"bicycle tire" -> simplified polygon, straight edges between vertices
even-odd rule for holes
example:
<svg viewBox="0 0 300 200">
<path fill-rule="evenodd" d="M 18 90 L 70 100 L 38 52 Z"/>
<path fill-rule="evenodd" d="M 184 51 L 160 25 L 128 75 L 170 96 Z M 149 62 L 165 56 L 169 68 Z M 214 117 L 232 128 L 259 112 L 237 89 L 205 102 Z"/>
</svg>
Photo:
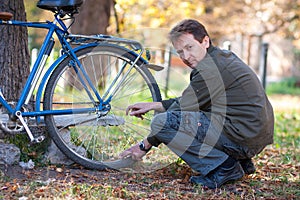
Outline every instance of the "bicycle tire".
<svg viewBox="0 0 300 200">
<path fill-rule="evenodd" d="M 99 113 L 91 113 L 64 115 L 57 116 L 51 115 L 45 116 L 45 123 L 50 136 L 61 151 L 69 158 L 75 162 L 87 168 L 92 169 L 103 170 L 108 168 L 113 169 L 118 169 L 124 167 L 118 159 L 119 153 L 141 140 L 149 133 L 151 120 L 155 113 L 151 112 L 147 113 L 144 120 L 140 120 L 134 117 L 126 116 L 125 111 L 127 106 L 136 102 L 155 101 L 161 101 L 161 96 L 159 88 L 151 72 L 145 67 L 143 67 L 144 62 L 140 59 L 135 65 L 127 78 L 113 97 L 110 103 L 111 108 L 108 113 L 103 116 L 99 117 Z M 130 66 L 136 58 L 136 55 L 130 52 L 125 48 L 116 45 L 104 44 L 99 44 L 94 47 L 89 47 L 79 50 L 76 54 L 85 70 L 87 70 L 93 83 L 102 96 L 105 92 L 115 76 L 120 66 L 124 64 Z M 44 96 L 44 110 L 49 110 L 70 109 L 90 106 L 94 107 L 93 103 L 89 101 L 85 91 L 74 69 L 70 64 L 72 59 L 67 57 L 61 62 L 60 62 L 51 75 L 46 86 Z M 127 164 L 132 162 L 127 160 Z"/>
</svg>

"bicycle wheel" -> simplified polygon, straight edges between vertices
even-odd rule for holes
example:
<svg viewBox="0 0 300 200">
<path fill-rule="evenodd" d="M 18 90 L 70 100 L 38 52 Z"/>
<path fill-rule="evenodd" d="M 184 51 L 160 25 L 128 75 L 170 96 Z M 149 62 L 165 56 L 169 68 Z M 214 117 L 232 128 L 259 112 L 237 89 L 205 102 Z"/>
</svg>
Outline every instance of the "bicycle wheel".
<svg viewBox="0 0 300 200">
<path fill-rule="evenodd" d="M 100 44 L 94 47 L 89 47 L 78 51 L 76 54 L 94 86 L 101 96 L 105 95 L 110 102 L 106 110 L 97 110 L 84 113 L 63 114 L 59 115 L 49 115 L 45 116 L 45 121 L 49 134 L 59 148 L 64 154 L 75 162 L 85 167 L 94 169 L 117 168 L 122 167 L 116 162 L 119 154 L 127 148 L 141 140 L 149 134 L 151 120 L 155 112 L 146 113 L 144 121 L 134 117 L 126 116 L 125 111 L 128 105 L 138 102 L 142 102 L 161 101 L 161 96 L 158 86 L 154 78 L 148 69 L 142 65 L 144 64 L 141 59 L 135 64 L 131 71 L 128 70 L 136 58 L 134 54 L 128 52 L 125 48 L 114 45 L 104 44 Z M 44 110 L 61 110 L 85 108 L 94 108 L 101 102 L 93 102 L 88 94 L 86 90 L 92 91 L 85 81 L 81 80 L 82 73 L 74 69 L 71 58 L 67 56 L 56 68 L 50 77 L 45 90 L 44 99 Z M 122 85 L 117 83 L 124 78 Z M 114 95 L 112 92 L 117 86 L 118 87 Z M 118 81 L 113 81 L 119 74 Z M 92 92 L 92 99 L 96 99 Z M 120 74 L 120 68 L 124 70 Z"/>
</svg>

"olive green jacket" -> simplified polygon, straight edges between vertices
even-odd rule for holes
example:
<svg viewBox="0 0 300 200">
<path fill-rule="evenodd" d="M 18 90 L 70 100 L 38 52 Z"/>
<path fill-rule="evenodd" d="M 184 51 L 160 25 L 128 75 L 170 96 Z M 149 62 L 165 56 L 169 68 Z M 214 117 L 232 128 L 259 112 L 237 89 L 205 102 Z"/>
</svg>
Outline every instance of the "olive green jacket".
<svg viewBox="0 0 300 200">
<path fill-rule="evenodd" d="M 233 53 L 226 50 L 221 50 L 216 47 L 212 46 L 208 48 L 208 52 L 206 56 L 190 74 L 190 82 L 188 86 L 183 92 L 181 97 L 162 101 L 163 105 L 166 110 L 199 111 L 203 112 L 211 119 L 213 123 L 217 124 L 221 131 L 231 139 L 239 144 L 258 149 L 272 143 L 273 142 L 274 122 L 273 109 L 266 95 L 261 83 L 252 69 L 248 66 Z"/>
</svg>

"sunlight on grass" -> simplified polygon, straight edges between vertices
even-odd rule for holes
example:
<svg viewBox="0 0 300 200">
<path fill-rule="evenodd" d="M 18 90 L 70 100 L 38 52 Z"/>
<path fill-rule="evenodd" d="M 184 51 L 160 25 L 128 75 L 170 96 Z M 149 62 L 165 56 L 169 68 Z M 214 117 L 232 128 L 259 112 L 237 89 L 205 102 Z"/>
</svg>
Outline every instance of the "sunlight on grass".
<svg viewBox="0 0 300 200">
<path fill-rule="evenodd" d="M 295 112 L 288 113 L 280 112 L 276 112 L 275 115 L 275 124 L 274 143 L 270 145 L 256 158 L 258 167 L 260 168 L 261 172 L 265 176 L 260 178 L 264 180 L 286 183 L 293 182 L 299 182 L 300 156 L 300 125 L 299 123 L 300 117 L 299 113 Z M 259 171 L 255 176 L 259 176 Z"/>
</svg>

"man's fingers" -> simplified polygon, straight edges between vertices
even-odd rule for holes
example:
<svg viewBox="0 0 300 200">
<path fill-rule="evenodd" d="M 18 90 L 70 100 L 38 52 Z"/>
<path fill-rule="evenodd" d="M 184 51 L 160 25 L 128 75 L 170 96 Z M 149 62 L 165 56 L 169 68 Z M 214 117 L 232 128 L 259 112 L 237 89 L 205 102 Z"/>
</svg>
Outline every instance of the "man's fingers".
<svg viewBox="0 0 300 200">
<path fill-rule="evenodd" d="M 131 156 L 133 160 L 141 161 L 142 159 L 143 158 L 139 155 L 132 154 Z"/>
<path fill-rule="evenodd" d="M 139 108 L 132 108 L 130 114 L 130 116 L 139 116 L 144 115 L 147 111 L 145 109 Z"/>
<path fill-rule="evenodd" d="M 124 151 L 119 155 L 120 158 L 124 158 L 127 157 L 132 154 L 132 152 L 128 150 Z"/>
<path fill-rule="evenodd" d="M 142 160 L 142 157 L 147 153 L 143 151 L 142 151 L 139 149 L 139 145 L 137 144 L 133 146 L 119 154 L 119 158 L 122 159 L 127 158 L 125 157 L 130 157 L 135 160 Z"/>
<path fill-rule="evenodd" d="M 126 115 L 130 114 L 129 113 L 129 111 L 131 116 L 136 115 L 132 113 L 134 113 L 139 111 L 141 109 L 135 106 L 137 105 L 133 104 L 135 105 L 131 105 L 127 107 L 126 111 Z"/>
<path fill-rule="evenodd" d="M 142 160 L 142 159 L 141 155 L 140 155 L 128 150 L 127 150 L 123 152 L 119 155 L 120 160 L 121 159 L 126 158 L 126 157 L 130 157 L 134 160 Z"/>
<path fill-rule="evenodd" d="M 134 115 L 134 116 L 143 120 L 144 118 L 142 114 L 138 114 Z"/>
<path fill-rule="evenodd" d="M 130 110 L 131 110 L 133 105 L 131 105 L 127 107 L 126 110 L 126 114 L 127 116 Z"/>
</svg>

